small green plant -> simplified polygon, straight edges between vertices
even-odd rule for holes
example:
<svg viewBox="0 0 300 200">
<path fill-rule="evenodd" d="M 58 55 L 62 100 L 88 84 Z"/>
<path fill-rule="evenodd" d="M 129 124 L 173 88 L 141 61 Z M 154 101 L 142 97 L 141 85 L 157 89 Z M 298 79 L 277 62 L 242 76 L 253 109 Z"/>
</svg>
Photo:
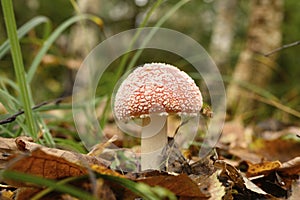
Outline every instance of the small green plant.
<svg viewBox="0 0 300 200">
<path fill-rule="evenodd" d="M 23 61 L 21 50 L 18 39 L 15 19 L 14 14 L 12 0 L 3 0 L 2 2 L 3 12 L 7 30 L 8 37 L 11 45 L 11 51 L 15 73 L 17 81 L 21 99 L 21 103 L 23 107 L 25 114 L 28 130 L 30 135 L 35 139 L 37 139 L 37 126 L 35 121 L 33 117 L 33 114 L 31 110 L 32 103 L 32 99 L 29 88 L 29 85 L 26 79 L 26 76 Z"/>
<path fill-rule="evenodd" d="M 3 105 L 8 112 L 14 116 L 9 119 L 16 122 L 16 123 L 12 123 L 6 126 L 2 125 L 0 127 L 0 132 L 4 136 L 13 137 L 17 137 L 23 132 L 33 138 L 40 143 L 44 143 L 50 146 L 54 146 L 55 142 L 40 112 L 42 109 L 33 110 L 34 104 L 30 84 L 43 57 L 57 38 L 68 28 L 75 23 L 82 20 L 89 20 L 102 27 L 102 20 L 96 16 L 87 14 L 77 15 L 68 19 L 55 29 L 52 33 L 50 32 L 51 24 L 48 18 L 41 16 L 36 17 L 30 20 L 17 30 L 15 21 L 13 8 L 11 0 L 4 0 L 2 3 L 4 17 L 6 24 L 8 39 L 0 47 L 0 58 L 2 58 L 10 49 L 13 60 L 13 64 L 17 81 L 17 83 L 13 82 L 13 81 L 3 77 L 0 82 L 1 87 L 0 90 L 0 99 Z M 22 53 L 20 47 L 19 40 L 26 35 L 29 31 L 43 23 L 45 23 L 43 38 L 45 40 L 41 48 L 38 52 L 29 68 L 28 73 L 25 70 Z M 10 117 L 6 114 L 1 116 L 0 121 Z M 59 106 L 55 105 L 51 107 L 54 109 L 66 109 Z M 39 139 L 39 132 L 42 131 L 43 136 L 43 140 Z M 15 115 L 16 113 L 24 111 L 24 116 Z M 17 124 L 20 129 L 16 130 L 14 126 Z M 16 95 L 12 95 L 11 88 L 13 89 Z M 49 106 L 48 109 L 43 110 L 51 110 Z M 17 96 L 20 95 L 20 100 Z M 71 109 L 70 105 L 68 109 Z"/>
<path fill-rule="evenodd" d="M 47 187 L 32 198 L 33 199 L 39 199 L 52 191 L 56 191 L 66 193 L 78 198 L 83 199 L 98 199 L 92 195 L 87 192 L 77 188 L 68 183 L 74 181 L 87 179 L 87 176 L 76 177 L 72 177 L 64 179 L 60 181 L 56 181 L 32 175 L 19 172 L 6 170 L 6 171 L 2 172 L 1 177 L 7 179 L 15 181 L 19 181 L 29 183 L 40 186 Z M 111 181 L 130 190 L 134 193 L 146 200 L 158 200 L 162 199 L 177 200 L 176 196 L 168 190 L 162 187 L 158 186 L 152 187 L 146 184 L 142 183 L 137 183 L 125 178 L 118 177 L 110 175 L 101 174 L 97 173 L 95 177 Z"/>
</svg>

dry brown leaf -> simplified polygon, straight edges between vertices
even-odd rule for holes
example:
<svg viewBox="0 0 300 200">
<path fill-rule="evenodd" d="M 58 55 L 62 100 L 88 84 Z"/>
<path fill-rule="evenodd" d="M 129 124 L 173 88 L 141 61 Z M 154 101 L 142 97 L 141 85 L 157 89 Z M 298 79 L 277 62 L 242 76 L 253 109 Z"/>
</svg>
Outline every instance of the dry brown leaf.
<svg viewBox="0 0 300 200">
<path fill-rule="evenodd" d="M 282 162 L 285 162 L 293 158 L 300 156 L 300 148 L 299 141 L 297 141 L 293 139 L 284 139 L 278 138 L 280 139 L 270 140 L 259 140 L 255 142 L 257 144 L 254 148 L 255 153 L 259 154 L 263 156 L 268 160 L 278 160 Z"/>
<path fill-rule="evenodd" d="M 2 189 L 0 195 L 0 199 L 3 200 L 10 200 L 14 199 L 14 192 L 13 192 L 9 190 Z"/>
<path fill-rule="evenodd" d="M 222 184 L 218 179 L 218 171 L 217 171 L 212 174 L 196 175 L 192 174 L 188 176 L 198 185 L 198 186 L 201 192 L 209 197 L 210 200 L 221 199 L 225 194 L 225 188 Z"/>
<path fill-rule="evenodd" d="M 100 165 L 109 166 L 110 162 L 107 161 L 98 157 L 90 156 L 83 154 L 68 151 L 54 148 L 50 148 L 34 143 L 31 138 L 22 136 L 15 139 L 11 139 L 1 138 L 0 136 L 0 150 L 1 154 L 0 159 L 0 169 L 4 169 L 8 163 L 8 159 L 12 156 L 17 157 L 15 156 L 20 155 L 25 153 L 29 154 L 29 153 L 34 151 L 37 149 L 39 149 L 49 155 L 51 155 L 58 158 L 62 158 L 71 163 L 82 166 L 88 166 L 93 164 Z"/>
<path fill-rule="evenodd" d="M 29 187 L 21 187 L 20 189 L 19 187 L 16 193 L 16 198 L 14 199 L 19 200 L 27 200 L 32 198 L 30 197 L 32 197 L 37 193 L 41 191 L 41 188 Z M 57 197 L 53 195 L 53 198 L 55 198 Z"/>
<path fill-rule="evenodd" d="M 247 163 L 248 165 L 247 175 L 248 177 L 255 176 L 263 174 L 268 174 L 268 173 L 277 169 L 281 167 L 281 163 L 278 161 L 263 161 L 265 162 L 254 164 L 253 164 L 249 162 Z"/>
<path fill-rule="evenodd" d="M 138 179 L 137 181 L 145 183 L 151 186 L 156 186 L 156 185 L 164 187 L 168 189 L 178 196 L 188 198 L 186 197 L 191 198 L 208 199 L 209 197 L 201 192 L 199 188 L 196 183 L 189 178 L 186 174 L 181 174 L 177 176 L 175 176 L 167 174 L 168 175 L 163 175 L 148 177 L 142 179 Z"/>
<path fill-rule="evenodd" d="M 12 155 L 18 152 L 19 152 L 19 150 L 16 145 L 15 140 L 16 139 L 10 138 L 1 138 L 0 136 L 0 169 L 4 169 L 7 163 L 8 158 Z M 30 138 L 26 139 L 29 140 L 29 139 Z M 25 137 L 24 138 L 25 140 Z"/>
<path fill-rule="evenodd" d="M 13 170 L 34 175 L 40 176 L 45 178 L 54 179 L 60 179 L 65 177 L 76 176 L 87 174 L 86 168 L 92 165 L 97 165 L 107 167 L 109 164 L 109 162 L 99 158 L 93 156 L 89 156 L 73 152 L 52 148 L 48 148 L 32 142 L 31 138 L 25 137 L 18 137 L 18 138 L 11 140 L 0 138 L 0 148 L 2 146 L 1 150 L 3 150 L 1 162 L 2 162 L 2 166 L 9 170 Z M 13 153 L 8 155 L 3 157 L 3 154 L 7 152 L 11 152 Z M 16 182 L 10 182 L 10 184 L 15 185 L 20 185 Z M 22 182 L 21 186 L 25 184 Z M 3 144 L 7 141 L 6 145 Z"/>
<path fill-rule="evenodd" d="M 54 155 L 46 153 L 39 148 L 29 153 L 20 155 L 15 155 L 10 158 L 10 162 L 6 169 L 43 177 L 50 179 L 61 179 L 66 177 L 79 176 L 83 175 L 88 174 L 87 168 L 81 165 L 76 164 L 72 163 L 61 157 L 58 157 Z M 3 180 L 7 183 L 19 187 L 18 192 L 18 200 L 28 199 L 41 190 L 39 188 L 31 187 L 27 187 L 32 185 L 27 183 L 9 180 Z M 115 199 L 114 194 L 106 183 L 101 179 L 97 179 L 96 185 L 97 189 L 97 196 L 101 199 Z M 99 173 L 123 177 L 123 176 L 114 171 L 109 169 L 103 165 L 92 165 L 91 168 Z M 87 190 L 92 190 L 91 187 L 93 187 L 91 184 L 83 182 L 79 185 Z M 55 194 L 56 196 L 60 198 L 61 194 Z"/>
<path fill-rule="evenodd" d="M 228 153 L 232 155 L 241 159 L 241 160 L 248 161 L 252 163 L 256 163 L 260 162 L 263 158 L 262 156 L 256 153 L 254 153 L 249 150 L 245 148 L 236 147 L 234 148 L 230 148 L 228 151 Z"/>
<path fill-rule="evenodd" d="M 293 159 L 283 163 L 281 167 L 277 170 L 279 171 L 285 175 L 300 175 L 300 157 L 297 157 Z"/>
<path fill-rule="evenodd" d="M 83 167 L 69 162 L 63 158 L 54 156 L 46 153 L 40 149 L 36 149 L 29 154 L 17 155 L 12 156 L 8 165 L 6 169 L 9 170 L 16 171 L 29 174 L 51 179 L 59 179 L 72 176 L 78 176 L 82 175 L 87 174 L 87 170 Z M 20 186 L 24 185 L 24 183 L 21 183 L 8 181 L 10 184 Z"/>
<path fill-rule="evenodd" d="M 109 175 L 115 176 L 123 178 L 127 178 L 125 176 L 119 173 L 104 166 L 98 165 L 93 165 L 92 164 L 91 169 L 94 171 L 100 174 Z"/>
<path fill-rule="evenodd" d="M 215 162 L 215 166 L 222 171 L 219 175 L 219 179 L 223 184 L 226 188 L 225 190 L 226 194 L 224 195 L 222 199 L 271 199 L 272 197 L 264 192 L 260 189 L 254 186 L 252 182 L 244 177 L 244 175 L 234 167 L 223 161 L 219 160 Z"/>
<path fill-rule="evenodd" d="M 247 147 L 251 140 L 250 134 L 252 134 L 252 131 L 249 129 L 245 128 L 241 120 L 234 120 L 234 121 L 230 121 L 225 123 L 224 124 L 221 137 L 220 138 L 219 143 L 228 145 L 229 146 L 232 148 L 235 147 Z"/>
</svg>

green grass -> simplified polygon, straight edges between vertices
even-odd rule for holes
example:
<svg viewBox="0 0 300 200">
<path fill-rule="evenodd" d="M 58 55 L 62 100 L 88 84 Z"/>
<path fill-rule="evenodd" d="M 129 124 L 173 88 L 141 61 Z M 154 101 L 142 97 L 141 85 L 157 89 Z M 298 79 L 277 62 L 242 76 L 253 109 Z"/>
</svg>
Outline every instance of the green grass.
<svg viewBox="0 0 300 200">
<path fill-rule="evenodd" d="M 42 47 L 39 51 L 37 55 L 35 57 L 32 63 L 28 72 L 28 76 L 27 79 L 29 83 L 31 82 L 38 67 L 41 62 L 43 57 L 47 52 L 53 43 L 62 33 L 64 31 L 68 28 L 73 24 L 79 21 L 84 20 L 90 20 L 95 23 L 101 26 L 102 26 L 102 20 L 96 16 L 88 14 L 81 14 L 83 15 L 74 16 L 70 18 L 64 22 L 59 26 L 58 26 L 56 30 L 52 32 L 50 36 L 47 38 Z"/>
<path fill-rule="evenodd" d="M 82 199 L 96 199 L 98 198 L 85 191 L 80 188 L 78 188 L 69 184 L 70 182 L 78 180 L 81 181 L 87 180 L 88 176 L 74 177 L 70 177 L 60 181 L 51 180 L 36 176 L 19 172 L 7 170 L 1 173 L 1 177 L 7 180 L 11 180 L 19 182 L 24 182 L 24 183 L 36 185 L 40 187 L 47 187 L 32 198 L 33 199 L 39 199 L 53 191 L 56 191 L 68 194 L 75 197 Z M 146 200 L 158 200 L 162 199 L 177 200 L 176 196 L 171 192 L 163 187 L 157 186 L 152 187 L 146 184 L 142 183 L 137 183 L 125 178 L 117 177 L 115 176 L 96 173 L 97 178 L 102 178 L 102 179 L 111 181 L 130 190 L 134 193 Z"/>
<path fill-rule="evenodd" d="M 51 31 L 51 24 L 48 18 L 41 16 L 34 17 L 17 30 L 14 16 L 14 12 L 11 0 L 4 0 L 2 3 L 3 12 L 6 25 L 7 33 L 9 39 L 4 42 L 0 47 L 0 59 L 10 50 L 12 56 L 14 69 L 17 81 L 16 83 L 6 78 L 1 78 L 0 99 L 7 111 L 11 114 L 15 114 L 18 110 L 23 109 L 25 117 L 21 116 L 21 115 L 16 118 L 16 123 L 23 131 L 26 134 L 43 144 L 47 144 L 49 146 L 54 146 L 55 144 L 54 140 L 51 135 L 50 131 L 39 112 L 31 110 L 34 105 L 30 84 L 43 57 L 59 36 L 74 23 L 84 20 L 89 20 L 102 27 L 102 20 L 96 16 L 87 14 L 77 15 L 70 18 L 65 21 L 52 32 Z M 41 48 L 38 52 L 30 66 L 27 74 L 23 62 L 23 58 L 19 42 L 19 39 L 23 38 L 28 32 L 43 23 L 45 23 L 43 35 L 44 42 Z M 11 130 L 12 125 L 5 126 L 1 125 L 0 132 L 12 137 L 15 137 L 19 135 L 20 131 Z M 46 106 L 45 108 L 39 109 L 39 111 L 50 110 L 52 106 Z M 43 140 L 39 140 L 38 135 L 40 129 L 43 135 Z M 53 109 L 57 108 L 61 109 L 61 107 L 54 105 Z M 12 95 L 12 88 L 16 95 Z M 71 106 L 67 107 L 71 110 Z M 8 85 L 11 88 L 7 88 Z M 18 97 L 20 94 L 20 100 Z"/>
<path fill-rule="evenodd" d="M 45 23 L 44 34 L 44 38 L 46 38 L 49 33 L 51 28 L 51 24 L 49 19 L 47 17 L 43 16 L 38 16 L 33 18 L 26 23 L 17 30 L 17 35 L 19 40 L 25 36 L 28 32 L 39 25 L 43 23 Z M 9 51 L 11 46 L 10 45 L 8 38 L 0 47 L 0 59 Z"/>
<path fill-rule="evenodd" d="M 26 81 L 26 76 L 23 61 L 20 45 L 18 40 L 16 24 L 14 14 L 12 0 L 2 0 L 2 5 L 5 22 L 7 31 L 7 35 L 8 35 L 11 47 L 11 51 L 13 62 L 13 64 L 20 94 L 22 105 L 25 112 L 25 116 L 28 129 L 30 135 L 35 139 L 37 139 L 37 126 L 32 114 L 31 107 L 32 106 L 31 101 L 32 98 L 29 92 L 29 85 L 27 79 Z"/>
<path fill-rule="evenodd" d="M 66 193 L 78 198 L 83 199 L 87 199 L 96 200 L 96 198 L 87 192 L 84 191 L 73 186 L 66 184 L 66 181 L 60 182 L 48 179 L 19 172 L 6 170 L 7 171 L 2 172 L 2 178 L 24 183 L 37 185 L 38 186 L 44 186 L 52 189 L 57 191 Z M 39 198 L 34 198 L 37 199 Z"/>
<path fill-rule="evenodd" d="M 91 21 L 99 26 L 103 26 L 103 22 L 99 17 L 88 14 L 78 14 L 67 19 L 63 22 L 54 30 L 52 30 L 51 22 L 47 17 L 41 16 L 34 17 L 17 30 L 13 7 L 12 0 L 1 0 L 8 38 L 0 47 L 0 58 L 2 58 L 10 51 L 12 56 L 15 75 L 17 81 L 12 80 L 4 77 L 0 79 L 0 100 L 6 110 L 9 114 L 0 115 L 0 120 L 5 119 L 21 110 L 24 110 L 24 115 L 20 115 L 12 122 L 5 125 L 0 125 L 0 132 L 1 136 L 10 137 L 16 137 L 23 134 L 30 136 L 43 145 L 52 146 L 58 145 L 65 148 L 80 152 L 86 152 L 82 145 L 77 143 L 76 137 L 72 131 L 59 127 L 59 123 L 68 120 L 69 125 L 71 119 L 53 119 L 50 114 L 44 112 L 58 109 L 71 111 L 72 107 L 69 103 L 65 104 L 49 104 L 33 110 L 35 104 L 31 90 L 34 86 L 32 81 L 35 76 L 43 58 L 59 36 L 72 25 L 83 20 L 87 20 Z M 6 171 L 2 173 L 2 177 L 14 179 L 15 181 L 28 182 L 34 184 L 48 188 L 33 198 L 37 199 L 54 190 L 69 194 L 78 198 L 85 199 L 96 199 L 93 195 L 69 184 L 73 178 L 61 181 L 55 181 L 16 172 Z M 112 181 L 124 187 L 129 189 L 140 196 L 144 199 L 152 200 L 165 198 L 176 199 L 175 195 L 166 189 L 159 187 L 151 187 L 142 183 L 136 183 L 127 179 L 105 175 L 98 174 L 98 177 Z M 24 58 L 21 51 L 20 44 L 20 39 L 25 37 L 30 31 L 44 23 L 43 35 L 41 39 L 42 43 L 31 63 L 26 68 L 23 62 Z M 106 95 L 110 100 L 114 86 L 122 75 L 133 67 L 140 56 L 143 50 L 139 50 L 130 62 L 128 54 L 124 55 L 118 68 L 112 80 L 109 84 L 110 89 Z M 175 12 L 190 0 L 181 0 L 170 9 L 155 25 L 155 27 L 161 27 Z M 154 12 L 163 2 L 163 0 L 159 0 L 153 3 L 152 7 L 148 10 L 146 15 L 139 27 L 145 27 L 148 23 L 150 18 Z M 110 101 L 109 99 L 100 125 L 104 126 L 107 122 L 108 110 Z M 51 134 L 50 130 L 58 131 L 64 134 L 65 138 L 56 138 Z M 130 50 L 140 33 L 139 30 L 130 43 L 129 48 Z M 155 32 L 151 32 L 144 42 L 144 46 L 150 41 Z M 42 132 L 42 138 L 39 138 L 39 132 Z M 74 0 L 70 2 L 76 4 Z M 24 70 L 28 68 L 28 71 Z"/>
</svg>

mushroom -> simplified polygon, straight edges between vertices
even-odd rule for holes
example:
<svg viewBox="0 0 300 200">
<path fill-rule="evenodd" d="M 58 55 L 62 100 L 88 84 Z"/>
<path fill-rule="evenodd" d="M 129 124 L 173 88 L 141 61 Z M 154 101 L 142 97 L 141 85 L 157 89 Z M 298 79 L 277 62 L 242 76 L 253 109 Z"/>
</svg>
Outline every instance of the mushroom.
<svg viewBox="0 0 300 200">
<path fill-rule="evenodd" d="M 142 119 L 141 148 L 141 170 L 152 169 L 159 169 L 161 163 L 159 156 L 163 148 L 167 143 L 167 131 L 168 122 L 167 117 L 174 114 L 183 115 L 196 115 L 200 112 L 202 105 L 202 97 L 199 89 L 192 78 L 187 75 L 186 73 L 171 65 L 162 63 L 150 63 L 136 68 L 121 84 L 115 96 L 114 103 L 114 111 L 115 117 L 119 120 L 129 120 L 133 118 L 137 118 Z"/>
</svg>

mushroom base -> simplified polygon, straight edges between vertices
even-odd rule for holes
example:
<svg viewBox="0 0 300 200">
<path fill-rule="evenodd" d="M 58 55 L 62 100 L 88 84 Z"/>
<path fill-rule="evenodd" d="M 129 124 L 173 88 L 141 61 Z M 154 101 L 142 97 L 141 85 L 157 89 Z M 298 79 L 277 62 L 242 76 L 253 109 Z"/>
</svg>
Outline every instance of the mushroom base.
<svg viewBox="0 0 300 200">
<path fill-rule="evenodd" d="M 162 150 L 165 146 L 167 143 L 167 116 L 162 116 L 158 114 L 151 114 L 151 115 L 150 119 L 149 117 L 143 119 L 143 125 L 141 137 L 141 168 L 143 172 L 143 170 L 152 169 L 159 169 L 161 164 L 161 156 Z"/>
</svg>

